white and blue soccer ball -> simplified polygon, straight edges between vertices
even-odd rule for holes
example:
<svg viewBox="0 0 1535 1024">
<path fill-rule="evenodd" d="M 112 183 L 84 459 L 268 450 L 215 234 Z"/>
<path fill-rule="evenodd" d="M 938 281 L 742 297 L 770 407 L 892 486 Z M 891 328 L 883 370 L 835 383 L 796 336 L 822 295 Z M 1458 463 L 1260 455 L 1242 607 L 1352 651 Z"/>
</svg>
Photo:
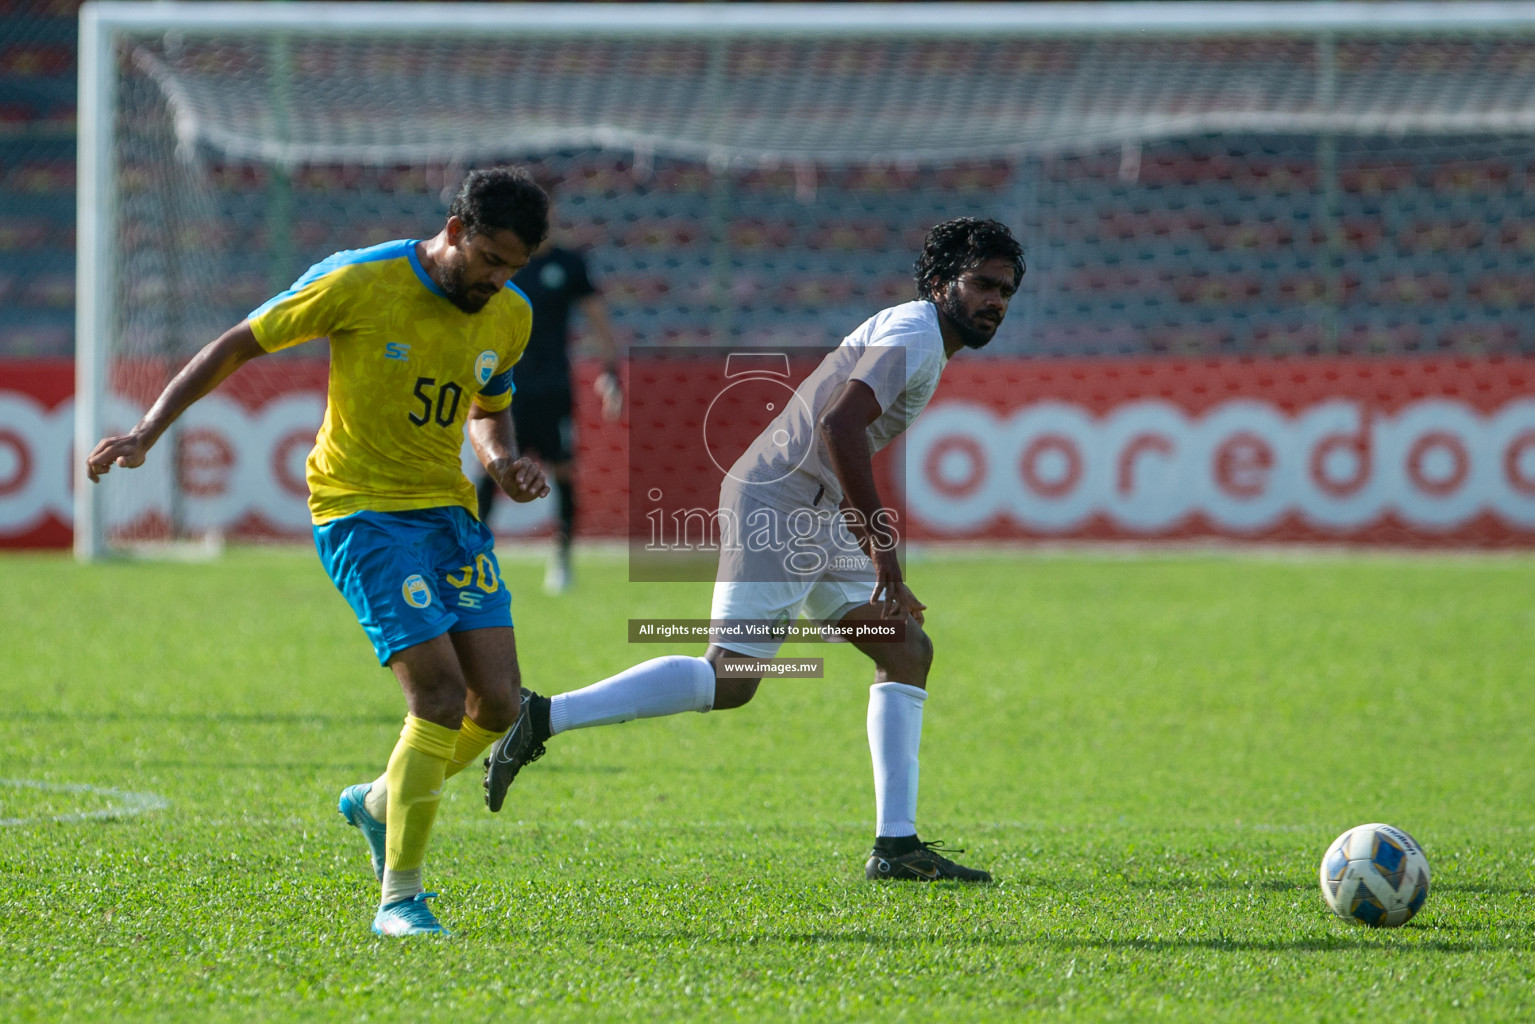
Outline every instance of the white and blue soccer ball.
<svg viewBox="0 0 1535 1024">
<path fill-rule="evenodd" d="M 1396 927 L 1409 921 L 1424 905 L 1430 889 L 1430 868 L 1421 847 L 1408 833 L 1387 824 L 1373 823 L 1354 827 L 1344 832 L 1328 848 L 1320 866 L 1320 883 L 1324 900 L 1338 917 L 1376 927 Z"/>
</svg>

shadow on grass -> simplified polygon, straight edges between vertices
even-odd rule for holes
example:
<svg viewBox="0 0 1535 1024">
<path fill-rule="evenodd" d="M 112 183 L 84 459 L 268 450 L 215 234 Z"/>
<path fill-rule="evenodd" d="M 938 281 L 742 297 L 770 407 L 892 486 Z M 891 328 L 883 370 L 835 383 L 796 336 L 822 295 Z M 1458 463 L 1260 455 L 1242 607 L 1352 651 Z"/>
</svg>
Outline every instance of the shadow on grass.
<svg viewBox="0 0 1535 1024">
<path fill-rule="evenodd" d="M 226 710 L 202 712 L 116 711 L 23 710 L 7 712 L 7 721 L 76 722 L 86 717 L 93 723 L 132 722 L 262 725 L 280 726 L 313 724 L 322 725 L 369 725 L 398 724 L 401 716 L 397 714 L 368 714 L 346 713 L 230 711 Z"/>
<path fill-rule="evenodd" d="M 1131 890 L 1226 891 L 1265 891 L 1281 893 L 1315 892 L 1319 886 L 1314 876 L 1294 879 L 1279 879 L 1275 878 L 1248 880 L 1224 878 L 1205 880 L 1185 877 L 1137 878 L 1122 881 L 1124 887 Z M 1442 881 L 1435 879 L 1430 890 L 1434 894 L 1457 893 L 1535 899 L 1535 888 L 1489 883 Z M 1036 883 L 1042 887 L 1065 891 L 1066 886 L 1055 884 L 1049 879 L 1040 878 Z M 1106 881 L 1113 882 L 1114 878 L 1108 875 Z M 1090 884 L 1098 879 L 1085 879 Z"/>
<path fill-rule="evenodd" d="M 273 761 L 257 760 L 239 761 L 219 756 L 215 753 L 205 758 L 157 759 L 136 759 L 123 764 L 136 770 L 147 769 L 184 768 L 221 770 L 225 769 L 242 772 L 265 771 L 322 770 L 342 772 L 349 776 L 377 774 L 378 764 L 374 762 L 360 763 L 356 761 Z M 614 775 L 630 770 L 618 765 L 552 764 L 538 767 L 538 773 L 587 775 L 593 774 Z M 35 763 L 50 765 L 52 761 Z"/>
<path fill-rule="evenodd" d="M 155 769 L 191 769 L 221 771 L 236 771 L 240 773 L 265 772 L 310 771 L 342 772 L 349 776 L 361 772 L 366 774 L 369 768 L 376 773 L 377 765 L 361 766 L 356 761 L 299 761 L 235 760 L 219 756 L 215 752 L 204 758 L 136 759 L 124 764 L 136 770 Z"/>
<path fill-rule="evenodd" d="M 1381 946 L 1370 939 L 1397 935 L 1415 936 L 1428 930 L 1420 926 L 1408 925 L 1396 930 L 1372 930 L 1352 928 L 1335 936 L 1285 940 L 1235 939 L 1220 937 L 1191 938 L 1065 939 L 1042 939 L 1026 940 L 1020 944 L 1045 946 L 1064 950 L 1093 949 L 1145 952 L 1178 952 L 1192 950 L 1215 952 L 1320 952 L 1366 948 L 1377 949 Z M 1407 941 L 1391 942 L 1392 954 L 1430 953 L 1435 954 L 1526 950 L 1529 943 L 1499 942 L 1488 936 L 1487 941 L 1413 938 Z"/>
<path fill-rule="evenodd" d="M 1248 880 L 1223 878 L 1211 879 L 1197 879 L 1184 876 L 1174 876 L 1165 878 L 1137 878 L 1124 881 L 1126 888 L 1139 889 L 1244 891 L 1263 890 L 1278 892 L 1293 892 L 1303 889 L 1308 890 L 1317 888 L 1315 877 L 1304 879 L 1269 879 Z"/>
<path fill-rule="evenodd" d="M 1191 937 L 1102 939 L 995 934 L 986 936 L 945 934 L 940 941 L 947 948 L 986 949 L 1044 949 L 1067 953 L 1105 951 L 1132 954 L 1177 954 L 1195 951 L 1222 953 L 1291 953 L 1378 950 L 1388 945 L 1393 955 L 1528 951 L 1530 942 L 1499 941 L 1488 934 L 1484 940 L 1417 937 L 1430 930 L 1412 924 L 1395 930 L 1348 929 L 1336 935 L 1302 939 L 1245 939 L 1218 937 Z M 683 942 L 734 946 L 778 944 L 817 947 L 865 947 L 871 950 L 911 950 L 913 936 L 900 932 L 878 932 L 859 929 L 843 931 L 821 930 L 733 936 L 716 932 L 681 929 L 674 931 L 657 930 L 625 931 L 623 941 L 662 945 Z M 602 942 L 609 935 L 592 935 L 593 941 Z"/>
<path fill-rule="evenodd" d="M 1436 879 L 1432 881 L 1430 892 L 1435 894 L 1452 893 L 1462 893 L 1472 895 L 1514 896 L 1530 899 L 1535 897 L 1535 889 L 1491 883 L 1482 883 L 1447 881 L 1440 881 Z"/>
</svg>

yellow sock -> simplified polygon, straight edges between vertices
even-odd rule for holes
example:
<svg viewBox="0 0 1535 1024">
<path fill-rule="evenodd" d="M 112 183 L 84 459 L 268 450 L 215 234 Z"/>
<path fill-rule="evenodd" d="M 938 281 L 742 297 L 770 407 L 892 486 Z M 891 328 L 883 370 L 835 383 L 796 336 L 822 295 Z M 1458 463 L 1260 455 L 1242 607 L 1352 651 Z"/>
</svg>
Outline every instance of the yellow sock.
<svg viewBox="0 0 1535 1024">
<path fill-rule="evenodd" d="M 475 761 L 479 755 L 507 731 L 493 732 L 483 729 L 465 715 L 458 734 L 453 754 L 446 767 L 445 778 L 451 778 Z M 365 799 L 366 810 L 378 821 L 387 822 L 388 771 L 374 780 Z"/>
<path fill-rule="evenodd" d="M 466 715 L 462 720 L 454 751 L 446 770 L 446 777 L 450 778 L 479 759 L 481 754 L 507 731 L 491 732 L 477 725 Z"/>
<path fill-rule="evenodd" d="M 458 735 L 457 731 L 408 715 L 398 743 L 390 759 L 386 776 L 388 784 L 384 893 L 384 903 L 411 896 L 414 892 L 401 894 L 401 889 L 413 887 L 419 892 L 420 875 L 431 830 L 440 801 L 447 764 L 453 754 Z"/>
</svg>

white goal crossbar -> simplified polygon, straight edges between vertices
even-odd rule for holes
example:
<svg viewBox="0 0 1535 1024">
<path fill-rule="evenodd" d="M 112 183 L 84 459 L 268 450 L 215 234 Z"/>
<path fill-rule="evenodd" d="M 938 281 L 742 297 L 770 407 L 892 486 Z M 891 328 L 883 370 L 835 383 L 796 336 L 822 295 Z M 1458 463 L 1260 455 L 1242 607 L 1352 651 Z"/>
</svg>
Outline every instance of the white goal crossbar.
<svg viewBox="0 0 1535 1024">
<path fill-rule="evenodd" d="M 193 162 L 199 153 L 286 169 L 312 164 L 447 164 L 588 146 L 705 163 L 710 167 L 821 166 L 999 159 L 1151 142 L 1201 133 L 1422 136 L 1535 134 L 1535 65 L 1522 50 L 1491 69 L 1477 55 L 1455 66 L 1353 58 L 1352 41 L 1386 48 L 1460 40 L 1472 48 L 1529 47 L 1535 39 L 1535 3 L 517 4 L 88 2 L 80 13 L 75 436 L 80 457 L 102 433 L 121 254 L 115 230 L 121 167 L 116 145 L 124 68 L 159 90 L 179 156 Z M 86 483 L 76 457 L 75 534 L 79 558 L 104 553 L 100 489 Z M 427 70 L 387 50 L 414 42 L 448 48 L 450 56 Z M 301 100 L 323 93 L 334 98 L 325 110 L 311 112 Z M 302 67 L 303 96 L 293 96 L 297 67 Z"/>
</svg>

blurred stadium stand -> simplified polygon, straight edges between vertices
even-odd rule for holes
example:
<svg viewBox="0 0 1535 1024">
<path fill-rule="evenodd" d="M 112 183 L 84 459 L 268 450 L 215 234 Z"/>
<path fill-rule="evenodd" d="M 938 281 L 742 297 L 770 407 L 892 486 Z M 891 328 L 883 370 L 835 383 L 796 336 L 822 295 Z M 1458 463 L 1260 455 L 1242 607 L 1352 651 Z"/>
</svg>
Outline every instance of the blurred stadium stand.
<svg viewBox="0 0 1535 1024">
<path fill-rule="evenodd" d="M 0 312 L 0 357 L 71 356 L 74 328 L 75 125 L 77 0 L 0 1 Z"/>
<path fill-rule="evenodd" d="M 1121 150 L 930 166 L 796 167 L 711 174 L 703 165 L 584 150 L 552 155 L 543 164 L 566 179 L 559 208 L 570 236 L 591 248 L 621 333 L 653 344 L 832 343 L 876 308 L 911 296 L 910 263 L 928 225 L 962 213 L 999 217 L 1023 232 L 1031 266 L 1025 288 L 991 353 L 1014 355 L 1535 353 L 1535 189 L 1535 145 L 1520 137 L 1369 138 L 1225 134 L 1174 139 Z M 0 12 L 0 357 L 68 356 L 73 344 L 74 143 L 76 2 L 8 0 Z M 445 193 L 463 167 L 302 166 L 288 176 L 256 163 L 215 163 L 217 293 L 193 297 L 199 316 L 146 315 L 132 329 L 153 334 L 178 323 L 188 336 L 164 349 L 191 351 L 204 341 L 205 323 L 231 323 L 330 251 L 431 232 L 445 213 Z M 154 307 L 166 268 L 130 260 L 121 286 L 141 308 Z M 123 184 L 126 201 L 155 205 L 153 181 L 134 182 L 132 165 Z M 128 232 L 186 230 L 130 217 Z"/>
</svg>

